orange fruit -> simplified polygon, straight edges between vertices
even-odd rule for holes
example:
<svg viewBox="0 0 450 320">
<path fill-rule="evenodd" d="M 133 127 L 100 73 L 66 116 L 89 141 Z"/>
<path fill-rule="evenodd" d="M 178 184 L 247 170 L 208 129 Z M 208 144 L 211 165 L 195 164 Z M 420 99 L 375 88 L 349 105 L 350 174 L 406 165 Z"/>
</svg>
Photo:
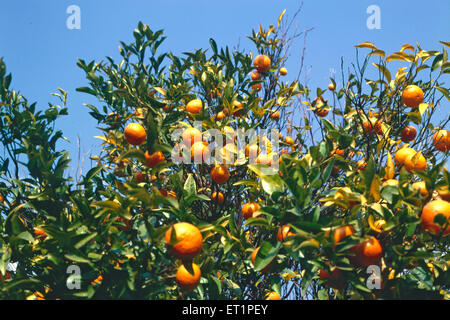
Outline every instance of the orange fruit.
<svg viewBox="0 0 450 320">
<path fill-rule="evenodd" d="M 225 112 L 223 111 L 219 111 L 216 116 L 215 119 L 220 121 L 221 120 L 225 117 Z"/>
<path fill-rule="evenodd" d="M 378 240 L 374 237 L 372 237 L 356 245 L 350 249 L 355 255 L 351 260 L 355 265 L 360 266 L 367 267 L 371 265 L 377 265 L 382 255 L 383 251 L 382 247 Z"/>
<path fill-rule="evenodd" d="M 46 232 L 39 227 L 36 227 L 34 231 L 34 234 L 37 239 L 41 241 L 44 241 L 47 237 L 47 236 Z"/>
<path fill-rule="evenodd" d="M 352 226 L 351 225 L 347 225 L 347 226 L 338 227 L 338 228 L 334 230 L 333 239 L 334 237 L 334 246 L 340 242 L 340 241 L 349 236 L 355 233 L 355 232 Z M 329 235 L 329 231 L 327 231 L 325 235 L 327 236 Z"/>
<path fill-rule="evenodd" d="M 424 229 L 429 231 L 437 235 L 442 232 L 442 227 L 438 224 L 434 222 L 435 217 L 439 214 L 443 214 L 447 221 L 447 225 L 443 233 L 444 236 L 450 234 L 450 202 L 443 200 L 432 200 L 425 205 L 422 210 L 421 219 L 421 224 Z"/>
<path fill-rule="evenodd" d="M 406 169 L 410 172 L 414 170 L 415 171 L 424 171 L 427 167 L 427 162 L 425 158 L 422 154 L 418 154 L 420 155 L 416 155 L 407 157 L 404 164 Z"/>
<path fill-rule="evenodd" d="M 279 71 L 280 75 L 285 76 L 288 72 L 286 68 L 283 67 L 279 69 Z"/>
<path fill-rule="evenodd" d="M 254 216 L 252 215 L 261 208 L 259 204 L 255 202 L 250 202 L 245 204 L 244 204 L 242 208 L 242 211 L 244 219 L 248 219 Z"/>
<path fill-rule="evenodd" d="M 261 78 L 261 73 L 260 73 L 256 71 L 255 71 L 251 73 L 251 79 L 254 81 L 260 80 Z"/>
<path fill-rule="evenodd" d="M 281 298 L 278 293 L 277 293 L 273 291 L 268 293 L 265 300 L 281 300 Z"/>
<path fill-rule="evenodd" d="M 407 158 L 408 158 L 415 155 L 416 153 L 416 151 L 414 149 L 410 148 L 402 148 L 398 150 L 394 157 L 394 161 L 397 167 L 399 167 L 403 166 Z"/>
<path fill-rule="evenodd" d="M 378 119 L 371 117 L 373 118 L 365 119 L 363 122 L 363 126 L 364 132 L 365 132 L 370 135 L 374 134 L 375 133 L 379 135 L 382 135 L 383 133 L 382 128 L 382 124 Z"/>
<path fill-rule="evenodd" d="M 281 242 L 285 240 L 287 238 L 295 235 L 294 233 L 290 232 L 290 226 L 288 225 L 282 225 L 278 230 L 276 240 L 277 238 L 277 241 Z"/>
<path fill-rule="evenodd" d="M 195 142 L 191 147 L 191 158 L 194 162 L 197 159 L 201 162 L 207 161 L 209 159 L 210 153 L 207 143 L 199 141 L 200 142 Z"/>
<path fill-rule="evenodd" d="M 191 264 L 192 268 L 192 273 L 186 269 L 186 268 L 183 263 L 179 267 L 176 274 L 176 281 L 182 290 L 187 292 L 192 291 L 197 287 L 200 282 L 201 275 L 201 271 L 198 265 L 194 263 Z"/>
<path fill-rule="evenodd" d="M 357 162 L 357 166 L 358 170 L 364 171 L 365 169 L 366 171 L 367 164 L 364 160 L 360 160 Z"/>
<path fill-rule="evenodd" d="M 425 197 L 428 195 L 428 192 L 426 188 L 426 183 L 423 181 L 417 181 L 419 182 L 414 182 L 412 185 L 413 189 L 414 189 L 420 192 L 421 195 Z"/>
<path fill-rule="evenodd" d="M 195 142 L 202 141 L 202 133 L 197 129 L 193 127 L 189 127 L 191 128 L 188 128 L 183 132 L 182 137 L 183 143 L 188 146 L 192 146 Z"/>
<path fill-rule="evenodd" d="M 285 139 L 285 143 L 293 145 L 291 144 L 294 144 L 294 141 L 292 137 L 288 136 L 286 136 Z"/>
<path fill-rule="evenodd" d="M 126 126 L 126 127 L 124 131 L 124 134 L 126 141 L 132 145 L 140 145 L 144 143 L 146 139 L 146 132 L 143 126 L 138 123 L 131 123 Z"/>
<path fill-rule="evenodd" d="M 450 194 L 449 187 L 447 186 L 441 186 L 443 187 L 438 187 L 436 190 L 438 194 L 438 195 L 441 199 L 446 201 L 450 201 Z"/>
<path fill-rule="evenodd" d="M 324 107 L 323 108 L 319 108 L 315 109 L 315 112 L 317 116 L 322 117 L 326 117 L 328 115 L 329 111 L 329 109 Z"/>
<path fill-rule="evenodd" d="M 270 114 L 270 118 L 274 120 L 278 121 L 280 117 L 280 112 L 277 110 Z"/>
<path fill-rule="evenodd" d="M 199 229 L 195 226 L 189 223 L 185 222 L 180 222 L 173 225 L 166 231 L 165 236 L 165 240 L 167 245 L 169 245 L 172 235 L 172 229 L 175 233 L 174 238 L 176 243 L 170 246 L 169 246 L 169 250 L 172 255 L 183 260 L 187 260 L 192 259 L 200 253 L 202 248 L 203 238 Z"/>
<path fill-rule="evenodd" d="M 436 150 L 444 152 L 446 152 L 450 151 L 450 131 L 448 130 L 443 129 L 438 131 L 433 135 L 433 144 Z"/>
<path fill-rule="evenodd" d="M 254 249 L 251 255 L 251 261 L 253 265 L 254 265 L 257 254 L 260 248 L 259 245 L 258 247 Z M 273 259 L 267 266 L 260 270 L 260 273 L 265 273 L 269 272 L 273 264 Z"/>
<path fill-rule="evenodd" d="M 215 166 L 214 166 L 210 173 L 211 179 L 215 182 L 219 184 L 221 184 L 225 183 L 229 180 L 230 174 L 230 173 L 226 166 L 224 165 L 217 165 Z"/>
<path fill-rule="evenodd" d="M 331 274 L 323 269 L 319 269 L 319 276 L 322 280 L 326 279 L 329 280 L 325 282 L 325 285 L 335 289 L 343 289 L 345 286 L 345 282 L 342 281 L 343 275 L 341 270 L 335 267 L 331 273 Z"/>
<path fill-rule="evenodd" d="M 224 195 L 220 192 L 213 192 L 211 196 L 211 200 L 218 203 L 218 204 L 222 204 L 224 201 Z"/>
<path fill-rule="evenodd" d="M 146 174 L 141 171 L 139 171 L 135 173 L 135 177 L 138 183 L 141 183 L 146 181 L 147 179 L 147 174 Z"/>
<path fill-rule="evenodd" d="M 421 88 L 415 85 L 409 85 L 403 90 L 402 95 L 402 100 L 405 105 L 412 108 L 416 108 L 419 104 L 423 102 L 424 98 L 424 94 Z"/>
<path fill-rule="evenodd" d="M 401 138 L 403 142 L 409 142 L 414 140 L 417 134 L 417 132 L 416 128 L 410 125 L 406 127 L 401 131 Z"/>
<path fill-rule="evenodd" d="M 253 85 L 250 87 L 254 90 L 259 91 L 263 88 L 262 87 L 261 83 L 257 83 Z"/>
<path fill-rule="evenodd" d="M 266 154 L 260 153 L 257 157 L 256 162 L 259 164 L 264 164 L 270 166 L 272 165 L 272 154 Z"/>
<path fill-rule="evenodd" d="M 161 151 L 157 151 L 150 155 L 147 150 L 145 153 L 145 165 L 151 168 L 153 168 L 160 163 L 165 161 L 165 157 L 163 153 Z"/>
<path fill-rule="evenodd" d="M 256 56 L 253 63 L 254 67 L 256 68 L 258 72 L 262 73 L 266 72 L 270 69 L 271 63 L 271 61 L 269 57 L 261 54 L 261 55 Z"/>
<path fill-rule="evenodd" d="M 191 100 L 186 106 L 185 110 L 190 113 L 195 114 L 196 114 L 200 113 L 201 109 L 202 109 L 203 105 L 202 101 L 199 99 L 193 99 L 195 100 Z"/>
<path fill-rule="evenodd" d="M 245 153 L 246 157 L 250 157 L 254 158 L 257 157 L 258 151 L 259 149 L 257 144 L 253 144 L 251 145 L 246 145 L 245 149 Z"/>
<path fill-rule="evenodd" d="M 335 89 L 335 85 L 332 83 L 331 82 L 328 86 L 328 88 L 330 91 L 334 91 Z"/>
</svg>

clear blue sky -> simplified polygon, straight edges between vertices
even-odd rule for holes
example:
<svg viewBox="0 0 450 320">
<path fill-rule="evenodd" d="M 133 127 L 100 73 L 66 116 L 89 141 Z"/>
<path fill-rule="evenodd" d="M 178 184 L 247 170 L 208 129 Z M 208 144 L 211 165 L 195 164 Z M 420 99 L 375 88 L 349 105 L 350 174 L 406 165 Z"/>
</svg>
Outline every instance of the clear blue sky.
<svg viewBox="0 0 450 320">
<path fill-rule="evenodd" d="M 168 38 L 160 50 L 171 50 L 176 53 L 209 47 L 208 38 L 213 37 L 220 46 L 225 45 L 232 47 L 240 43 L 241 48 L 255 52 L 246 36 L 261 23 L 264 27 L 274 23 L 283 9 L 287 9 L 287 15 L 292 16 L 302 1 L 288 0 L 230 0 L 226 1 L 210 0 L 76 0 L 6 1 L 2 2 L 0 14 L 0 56 L 4 58 L 9 72 L 13 74 L 12 87 L 43 107 L 48 101 L 57 102 L 50 94 L 60 87 L 68 91 L 69 116 L 58 120 L 57 125 L 72 143 L 60 146 L 69 150 L 73 159 L 77 157 L 76 136 L 81 136 L 83 150 L 99 151 L 100 140 L 92 138 L 101 134 L 83 103 L 101 104 L 85 94 L 76 92 L 75 88 L 87 85 L 83 72 L 76 65 L 77 57 L 89 61 L 93 59 L 99 60 L 107 56 L 118 57 L 119 40 L 132 41 L 132 32 L 139 21 L 149 25 L 153 30 L 164 29 Z M 440 50 L 442 46 L 438 41 L 450 41 L 450 0 L 398 0 L 394 1 L 380 0 L 315 1 L 306 0 L 297 21 L 300 30 L 314 27 L 307 40 L 306 66 L 310 67 L 308 84 L 312 89 L 319 85 L 323 88 L 328 84 L 331 68 L 339 71 L 340 57 L 344 56 L 346 63 L 355 59 L 354 45 L 368 40 L 388 52 L 398 51 L 402 44 L 419 42 L 423 49 Z M 74 4 L 81 8 L 81 30 L 70 30 L 66 28 L 67 7 Z M 365 26 L 368 15 L 365 11 L 369 5 L 378 5 L 381 10 L 381 30 L 370 30 Z M 298 69 L 302 42 L 291 49 L 291 57 L 286 65 L 292 78 Z M 71 165 L 76 166 L 76 159 Z"/>
</svg>

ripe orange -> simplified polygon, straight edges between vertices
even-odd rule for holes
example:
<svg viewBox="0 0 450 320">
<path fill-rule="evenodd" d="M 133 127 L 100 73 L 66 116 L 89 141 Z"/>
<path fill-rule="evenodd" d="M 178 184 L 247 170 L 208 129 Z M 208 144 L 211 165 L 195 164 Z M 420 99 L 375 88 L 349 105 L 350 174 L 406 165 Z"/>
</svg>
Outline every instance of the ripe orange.
<svg viewBox="0 0 450 320">
<path fill-rule="evenodd" d="M 450 191 L 448 186 L 441 186 L 442 187 L 438 187 L 436 190 L 438 194 L 438 198 L 439 196 L 441 199 L 446 201 L 450 201 Z"/>
<path fill-rule="evenodd" d="M 285 143 L 293 145 L 291 144 L 294 144 L 294 141 L 292 137 L 288 136 L 286 136 L 285 139 Z"/>
<path fill-rule="evenodd" d="M 278 293 L 277 293 L 273 291 L 268 293 L 265 300 L 281 300 L 281 298 Z"/>
<path fill-rule="evenodd" d="M 357 162 L 357 166 L 358 170 L 364 171 L 365 169 L 366 171 L 367 164 L 364 160 L 360 160 Z"/>
<path fill-rule="evenodd" d="M 138 183 L 141 183 L 146 181 L 147 179 L 147 174 L 146 174 L 141 171 L 139 171 L 135 173 L 135 177 Z"/>
<path fill-rule="evenodd" d="M 286 68 L 283 67 L 279 69 L 279 71 L 280 75 L 285 76 L 288 72 Z"/>
<path fill-rule="evenodd" d="M 252 72 L 251 75 L 251 79 L 254 81 L 260 80 L 261 78 L 261 73 L 260 73 L 256 71 L 254 72 Z"/>
<path fill-rule="evenodd" d="M 330 276 L 329 272 L 325 271 L 324 269 L 320 269 L 319 271 L 319 275 L 320 279 L 327 279 L 329 280 L 324 283 L 328 286 L 335 289 L 341 289 L 345 288 L 345 282 L 342 281 L 343 275 L 341 270 L 337 268 L 334 268 Z"/>
<path fill-rule="evenodd" d="M 414 170 L 415 171 L 424 171 L 427 167 L 427 162 L 425 158 L 422 154 L 418 154 L 420 155 L 416 155 L 407 157 L 404 164 L 406 169 L 410 172 Z"/>
<path fill-rule="evenodd" d="M 253 64 L 257 71 L 262 73 L 266 72 L 270 69 L 271 63 L 271 61 L 269 57 L 265 55 L 258 55 L 254 60 Z"/>
<path fill-rule="evenodd" d="M 144 143 L 146 139 L 146 132 L 143 126 L 138 123 L 131 123 L 126 126 L 126 127 L 124 131 L 124 134 L 126 141 L 132 145 L 140 145 Z"/>
<path fill-rule="evenodd" d="M 185 110 L 190 113 L 195 114 L 196 114 L 200 113 L 201 109 L 202 109 L 203 105 L 202 101 L 199 99 L 193 99 L 195 100 L 191 100 L 186 106 Z"/>
<path fill-rule="evenodd" d="M 264 164 L 270 166 L 272 165 L 272 154 L 266 154 L 260 153 L 257 157 L 256 162 L 259 164 Z"/>
<path fill-rule="evenodd" d="M 277 110 L 270 114 L 270 118 L 274 120 L 278 121 L 280 117 L 280 112 Z"/>
<path fill-rule="evenodd" d="M 44 241 L 47 237 L 47 236 L 46 232 L 39 227 L 36 227 L 34 231 L 34 234 L 37 239 L 41 241 Z"/>
<path fill-rule="evenodd" d="M 329 111 L 329 109 L 324 107 L 319 108 L 315 109 L 315 112 L 317 116 L 322 117 L 326 117 L 328 115 Z"/>
<path fill-rule="evenodd" d="M 259 204 L 255 202 L 251 202 L 244 204 L 242 208 L 242 211 L 244 219 L 248 219 L 252 217 L 254 213 L 260 209 L 261 208 Z"/>
<path fill-rule="evenodd" d="M 215 166 L 214 166 L 210 173 L 211 179 L 215 182 L 219 184 L 221 184 L 225 183 L 229 180 L 230 174 L 229 170 L 228 169 L 225 165 L 217 165 Z"/>
<path fill-rule="evenodd" d="M 102 283 L 103 279 L 103 276 L 100 274 L 97 278 L 92 281 L 91 280 L 91 285 L 96 285 L 94 284 L 100 283 L 98 284 Z"/>
<path fill-rule="evenodd" d="M 410 148 L 402 148 L 398 150 L 394 157 L 394 161 L 397 167 L 399 167 L 403 166 L 407 158 L 414 156 L 416 153 L 416 151 L 414 149 Z"/>
<path fill-rule="evenodd" d="M 370 135 L 374 134 L 375 133 L 379 135 L 381 135 L 383 134 L 382 127 L 382 123 L 378 119 L 371 117 L 373 118 L 365 119 L 363 122 L 363 126 L 364 132 L 365 132 Z"/>
<path fill-rule="evenodd" d="M 202 248 L 203 238 L 199 229 L 195 226 L 189 223 L 183 222 L 173 224 L 166 232 L 165 237 L 166 245 L 169 245 L 169 250 L 172 255 L 183 260 L 187 260 L 192 259 L 200 253 Z M 172 234 L 172 230 L 176 231 L 174 237 L 176 243 L 170 246 L 170 242 Z"/>
<path fill-rule="evenodd" d="M 349 236 L 355 233 L 355 232 L 352 226 L 350 225 L 346 225 L 348 226 L 343 226 L 338 228 L 334 230 L 333 239 L 334 237 L 334 246 L 340 242 L 340 241 Z M 327 236 L 329 235 L 329 231 L 327 231 L 325 235 Z"/>
<path fill-rule="evenodd" d="M 165 161 L 165 157 L 163 153 L 161 151 L 157 151 L 150 155 L 147 150 L 145 153 L 145 163 L 147 167 L 153 168 L 160 163 L 164 161 Z"/>
<path fill-rule="evenodd" d="M 220 192 L 213 192 L 211 196 L 211 200 L 218 203 L 218 204 L 222 204 L 224 201 L 224 195 Z"/>
<path fill-rule="evenodd" d="M 361 243 L 356 245 L 350 249 L 355 255 L 351 260 L 354 265 L 360 266 L 367 267 L 371 265 L 377 265 L 382 255 L 383 251 L 380 242 L 374 237 L 370 237 L 372 238 L 366 240 Z"/>
<path fill-rule="evenodd" d="M 185 264 L 181 264 L 178 269 L 176 275 L 176 281 L 182 290 L 188 292 L 193 290 L 197 287 L 200 282 L 201 275 L 201 271 L 197 264 L 193 263 L 192 264 L 192 272 L 194 273 L 189 272 L 184 265 Z"/>
<path fill-rule="evenodd" d="M 258 151 L 259 149 L 257 144 L 254 144 L 250 145 L 246 145 L 245 149 L 245 153 L 246 157 L 255 158 L 257 157 Z"/>
<path fill-rule="evenodd" d="M 412 108 L 416 108 L 419 104 L 423 102 L 424 98 L 424 94 L 421 88 L 415 85 L 409 85 L 403 90 L 402 95 L 402 100 L 405 105 Z"/>
<path fill-rule="evenodd" d="M 190 127 L 185 130 L 182 135 L 182 139 L 184 144 L 190 147 L 191 146 L 196 142 L 201 141 L 202 141 L 202 133 L 197 129 L 193 127 Z"/>
<path fill-rule="evenodd" d="M 254 265 L 257 254 L 260 248 L 259 245 L 258 247 L 254 249 L 251 255 L 251 261 L 253 265 Z M 265 273 L 269 272 L 273 264 L 273 259 L 267 266 L 260 270 L 260 273 Z"/>
<path fill-rule="evenodd" d="M 443 200 L 432 200 L 426 204 L 423 208 L 421 216 L 421 224 L 424 229 L 429 231 L 437 235 L 442 232 L 442 227 L 434 222 L 435 217 L 439 214 L 444 215 L 447 221 L 447 225 L 444 231 L 443 230 L 443 235 L 448 235 L 450 232 L 450 202 Z"/>
<path fill-rule="evenodd" d="M 208 147 L 207 142 L 203 142 L 199 141 L 200 142 L 195 142 L 191 147 L 191 158 L 194 162 L 197 158 L 201 163 L 208 160 L 210 156 L 210 152 Z"/>
<path fill-rule="evenodd" d="M 448 130 L 443 129 L 438 131 L 433 135 L 433 142 L 435 149 L 439 151 L 446 152 L 450 151 L 450 131 Z"/>
<path fill-rule="evenodd" d="M 412 185 L 413 189 L 414 189 L 420 192 L 421 195 L 425 197 L 428 195 L 428 192 L 426 188 L 426 183 L 423 181 L 417 181 L 419 182 L 414 182 Z"/>
<path fill-rule="evenodd" d="M 257 83 L 253 85 L 250 87 L 254 90 L 259 91 L 263 88 L 262 87 L 261 83 Z"/>
<path fill-rule="evenodd" d="M 281 242 L 285 240 L 287 238 L 295 235 L 294 233 L 290 232 L 290 226 L 288 225 L 282 225 L 278 230 L 276 240 L 277 238 L 277 241 Z"/>
<path fill-rule="evenodd" d="M 417 132 L 416 128 L 410 125 L 406 127 L 401 131 L 401 138 L 403 142 L 409 142 L 414 140 L 417 134 Z"/>
<path fill-rule="evenodd" d="M 223 111 L 219 111 L 216 116 L 215 119 L 220 121 L 221 120 L 225 117 L 225 112 Z"/>
<path fill-rule="evenodd" d="M 328 86 L 328 88 L 330 91 L 334 91 L 335 89 L 335 85 L 332 83 L 331 82 Z"/>
</svg>

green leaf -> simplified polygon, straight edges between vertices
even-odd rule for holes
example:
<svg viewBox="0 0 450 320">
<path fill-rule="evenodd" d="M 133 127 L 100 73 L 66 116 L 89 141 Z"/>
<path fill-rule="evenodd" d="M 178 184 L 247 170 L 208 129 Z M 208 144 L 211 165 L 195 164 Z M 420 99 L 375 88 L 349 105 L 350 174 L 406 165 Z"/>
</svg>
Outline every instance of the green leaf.
<svg viewBox="0 0 450 320">
<path fill-rule="evenodd" d="M 277 242 L 278 243 L 274 244 L 268 241 L 263 241 L 265 242 L 262 242 L 255 258 L 254 265 L 255 271 L 259 271 L 263 269 L 273 261 L 277 255 L 281 247 L 281 243 Z"/>
<path fill-rule="evenodd" d="M 184 193 L 186 197 L 188 197 L 196 195 L 197 191 L 196 188 L 196 184 L 193 174 L 188 174 L 188 176 L 185 182 L 184 187 Z"/>
</svg>

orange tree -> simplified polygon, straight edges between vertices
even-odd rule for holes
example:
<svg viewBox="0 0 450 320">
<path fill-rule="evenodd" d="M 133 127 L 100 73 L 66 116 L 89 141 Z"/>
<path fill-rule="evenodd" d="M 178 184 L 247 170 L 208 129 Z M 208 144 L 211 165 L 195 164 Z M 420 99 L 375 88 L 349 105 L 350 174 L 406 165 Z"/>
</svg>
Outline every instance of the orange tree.
<svg viewBox="0 0 450 320">
<path fill-rule="evenodd" d="M 363 61 L 358 60 L 349 74 L 342 73 L 342 86 L 332 79 L 328 90 L 312 91 L 298 82 L 284 82 L 286 53 L 294 36 L 287 37 L 288 25 L 281 15 L 276 26 L 251 33 L 258 55 L 221 48 L 211 39 L 211 49 L 177 55 L 157 52 L 164 39 L 162 30 L 156 32 L 139 22 L 132 44 L 120 43 L 121 61 L 77 62 L 86 75 L 88 85 L 77 90 L 98 97 L 99 106 L 87 105 L 102 130 L 102 153 L 92 157 L 97 163 L 76 184 L 64 174 L 70 161 L 66 152 L 56 151 L 55 144 L 63 135 L 52 126 L 58 116 L 67 114 L 65 91 L 58 93 L 64 107 L 52 106 L 40 112 L 21 95 L 9 89 L 10 77 L 1 61 L 0 77 L 3 146 L 2 173 L 0 292 L 1 298 L 58 299 L 261 299 L 278 295 L 284 299 L 448 298 L 449 173 L 444 167 L 450 144 L 446 127 L 448 116 L 434 126 L 439 108 L 444 110 L 450 94 L 441 78 L 450 72 L 447 51 L 427 51 L 405 44 L 400 51 L 389 55 L 367 42 L 356 47 L 371 50 Z M 241 130 L 258 132 L 275 128 L 287 135 L 261 136 L 255 140 L 267 147 L 265 151 L 246 140 L 244 149 L 230 134 Z M 389 69 L 392 60 L 404 63 L 392 78 Z M 228 160 L 223 165 L 215 160 L 218 154 Z M 214 129 L 216 140 L 202 132 Z M 368 69 L 373 58 L 377 74 Z M 185 160 L 202 160 L 177 162 L 180 151 Z M 219 145 L 222 136 L 227 145 Z"/>
</svg>

